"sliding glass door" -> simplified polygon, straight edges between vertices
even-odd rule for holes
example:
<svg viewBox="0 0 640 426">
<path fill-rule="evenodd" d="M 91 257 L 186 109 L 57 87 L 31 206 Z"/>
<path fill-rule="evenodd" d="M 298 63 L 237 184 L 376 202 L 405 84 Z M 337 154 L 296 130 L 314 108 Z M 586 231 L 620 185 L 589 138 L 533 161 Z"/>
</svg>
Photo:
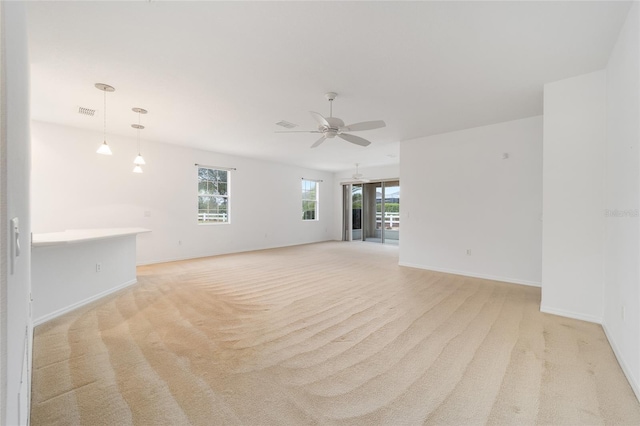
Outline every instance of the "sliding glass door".
<svg viewBox="0 0 640 426">
<path fill-rule="evenodd" d="M 364 213 L 363 240 L 373 242 L 383 242 L 383 233 L 381 224 L 378 219 L 382 208 L 381 200 L 383 188 L 382 182 L 374 182 L 372 183 L 365 183 L 363 191 L 364 195 Z"/>
<path fill-rule="evenodd" d="M 346 185 L 343 190 L 350 191 L 350 198 L 344 197 L 345 209 L 351 211 L 344 214 L 345 239 L 393 244 L 398 244 L 400 221 L 399 215 L 400 203 L 400 190 L 399 181 L 384 181 Z M 345 237 L 350 233 L 350 238 Z"/>
<path fill-rule="evenodd" d="M 400 216 L 400 190 L 399 181 L 393 181 L 391 182 L 385 182 L 384 185 L 382 208 L 383 213 L 381 215 L 380 220 L 382 225 L 384 242 L 391 244 L 398 244 L 399 240 Z"/>
</svg>

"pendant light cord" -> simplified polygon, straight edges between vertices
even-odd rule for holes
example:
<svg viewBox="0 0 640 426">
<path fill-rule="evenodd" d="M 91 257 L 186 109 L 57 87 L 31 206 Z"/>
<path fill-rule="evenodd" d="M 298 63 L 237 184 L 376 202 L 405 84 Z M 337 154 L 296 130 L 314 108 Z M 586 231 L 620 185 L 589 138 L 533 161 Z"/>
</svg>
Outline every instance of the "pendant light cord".
<svg viewBox="0 0 640 426">
<path fill-rule="evenodd" d="M 106 143 L 106 90 L 104 90 L 104 103 L 103 124 L 103 132 L 104 140 Z"/>
<path fill-rule="evenodd" d="M 138 119 L 137 136 L 137 142 L 138 152 L 138 156 L 140 156 L 140 141 L 139 137 L 140 129 L 140 117 L 141 113 L 139 110 L 138 115 Z"/>
</svg>

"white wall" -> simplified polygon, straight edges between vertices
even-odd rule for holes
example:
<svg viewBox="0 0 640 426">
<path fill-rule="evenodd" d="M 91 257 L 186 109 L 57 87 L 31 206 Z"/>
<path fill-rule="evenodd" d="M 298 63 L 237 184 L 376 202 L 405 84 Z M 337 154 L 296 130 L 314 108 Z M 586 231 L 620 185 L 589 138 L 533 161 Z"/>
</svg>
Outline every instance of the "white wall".
<svg viewBox="0 0 640 426">
<path fill-rule="evenodd" d="M 143 141 L 141 151 L 147 163 L 142 174 L 132 174 L 132 161 L 136 154 L 136 142 L 134 138 L 106 136 L 114 156 L 104 156 L 94 153 L 102 138 L 101 133 L 34 121 L 32 127 L 33 140 L 32 213 L 34 232 L 52 232 L 76 228 L 97 228 L 144 227 L 153 231 L 138 237 L 137 257 L 140 264 L 307 243 L 330 240 L 333 223 L 333 178 L 331 173 L 182 147 L 175 145 Z M 194 163 L 238 168 L 231 172 L 231 224 L 197 225 L 197 170 Z M 301 221 L 301 181 L 302 177 L 321 180 L 319 221 Z"/>
<path fill-rule="evenodd" d="M 32 292 L 34 325 L 40 324 L 90 302 L 98 299 L 136 282 L 136 234 L 132 234 L 82 241 L 62 242 L 55 244 L 34 246 L 32 250 Z M 100 272 L 95 266 L 100 262 Z"/>
<path fill-rule="evenodd" d="M 606 82 L 604 72 L 600 71 L 544 85 L 544 102 L 543 215 L 542 294 L 541 311 L 601 323 L 603 311 L 602 303 L 603 291 L 604 186 L 605 118 Z"/>
<path fill-rule="evenodd" d="M 29 118 L 29 67 L 24 3 L 17 2 L 2 2 L 2 33 L 3 58 L 1 74 L 3 79 L 2 93 L 3 97 L 2 122 L 6 137 L 3 142 L 3 155 L 0 161 L 3 170 L 2 205 L 2 227 L 6 227 L 3 236 L 2 244 L 3 264 L 9 268 L 2 268 L 6 281 L 6 305 L 3 305 L 3 337 L 2 346 L 3 380 L 1 388 L 3 409 L 1 423 L 10 425 L 27 424 L 30 395 L 30 382 L 32 323 L 29 308 L 30 276 L 30 261 L 29 169 L 30 163 Z M 10 218 L 19 218 L 21 232 L 20 239 L 22 250 L 12 273 L 10 266 L 8 228 Z"/>
<path fill-rule="evenodd" d="M 400 166 L 402 171 L 402 191 L 400 264 L 415 267 L 531 285 L 539 285 L 541 278 L 541 229 L 542 165 L 542 116 L 524 119 L 401 142 Z M 503 159 L 503 153 L 508 153 L 508 159 Z"/>
<path fill-rule="evenodd" d="M 334 240 L 342 240 L 342 211 L 343 207 L 342 202 L 342 187 L 341 182 L 353 181 L 352 177 L 355 173 L 355 163 L 353 169 L 337 172 L 333 174 L 334 184 L 334 223 L 332 236 Z M 359 166 L 358 169 L 359 174 L 362 174 L 364 179 L 372 180 L 373 181 L 377 180 L 396 179 L 400 178 L 400 168 L 398 163 L 393 165 L 379 166 Z M 402 198 L 400 202 L 402 210 Z M 402 181 L 401 183 L 401 190 L 402 192 Z"/>
<path fill-rule="evenodd" d="M 620 215 L 611 215 L 605 219 L 606 238 L 604 264 L 605 268 L 604 283 L 605 289 L 603 326 L 620 362 L 636 393 L 640 399 L 640 240 L 638 210 L 640 206 L 640 143 L 640 81 L 640 7 L 636 2 L 629 13 L 628 17 L 610 57 L 606 71 L 607 93 L 606 182 L 605 208 L 610 211 L 618 211 Z M 625 318 L 621 317 L 624 306 Z"/>
</svg>

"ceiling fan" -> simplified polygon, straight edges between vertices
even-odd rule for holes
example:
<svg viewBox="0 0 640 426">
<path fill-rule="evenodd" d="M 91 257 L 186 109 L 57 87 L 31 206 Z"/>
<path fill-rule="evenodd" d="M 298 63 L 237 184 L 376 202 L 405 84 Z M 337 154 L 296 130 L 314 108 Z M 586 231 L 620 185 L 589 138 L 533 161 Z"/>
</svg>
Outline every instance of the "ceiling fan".
<svg viewBox="0 0 640 426">
<path fill-rule="evenodd" d="M 356 172 L 352 175 L 352 179 L 356 182 L 360 182 L 365 183 L 369 182 L 369 179 L 365 178 L 363 174 L 359 173 L 359 163 L 355 163 L 356 168 Z"/>
<path fill-rule="evenodd" d="M 365 177 L 364 176 L 363 174 L 359 173 L 359 163 L 355 163 L 356 168 L 355 173 L 351 175 L 351 180 L 347 180 L 339 182 L 342 184 L 352 184 L 357 185 L 370 182 L 370 179 Z"/>
<path fill-rule="evenodd" d="M 324 95 L 330 104 L 330 117 L 324 117 L 319 113 L 311 111 L 310 113 L 314 119 L 318 122 L 318 129 L 309 131 L 276 131 L 276 133 L 289 133 L 294 132 L 317 133 L 323 134 L 315 143 L 310 146 L 314 149 L 327 139 L 333 138 L 337 136 L 342 139 L 354 144 L 367 147 L 371 142 L 363 138 L 344 132 L 371 130 L 381 128 L 386 126 L 385 122 L 381 120 L 369 121 L 356 123 L 349 125 L 345 125 L 343 121 L 339 118 L 332 116 L 332 102 L 338 95 L 333 92 L 329 92 Z"/>
</svg>

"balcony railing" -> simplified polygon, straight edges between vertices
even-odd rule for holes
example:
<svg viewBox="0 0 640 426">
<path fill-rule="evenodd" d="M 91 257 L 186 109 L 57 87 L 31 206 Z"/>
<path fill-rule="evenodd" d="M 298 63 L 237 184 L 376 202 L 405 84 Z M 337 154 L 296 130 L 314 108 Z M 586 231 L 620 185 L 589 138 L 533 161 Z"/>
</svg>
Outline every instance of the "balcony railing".
<svg viewBox="0 0 640 426">
<path fill-rule="evenodd" d="M 394 229 L 399 228 L 400 224 L 400 213 L 394 212 L 386 212 L 384 215 L 384 225 L 382 222 L 382 214 L 377 212 L 376 217 L 376 223 L 377 227 L 383 226 L 387 229 Z M 228 222 L 228 213 L 198 213 L 198 222 Z"/>
<path fill-rule="evenodd" d="M 394 212 L 385 212 L 384 217 L 384 225 L 382 222 L 382 214 L 377 212 L 376 217 L 376 227 L 380 227 L 381 225 L 385 227 L 385 229 L 394 229 L 399 228 L 400 222 L 400 213 Z"/>
</svg>

